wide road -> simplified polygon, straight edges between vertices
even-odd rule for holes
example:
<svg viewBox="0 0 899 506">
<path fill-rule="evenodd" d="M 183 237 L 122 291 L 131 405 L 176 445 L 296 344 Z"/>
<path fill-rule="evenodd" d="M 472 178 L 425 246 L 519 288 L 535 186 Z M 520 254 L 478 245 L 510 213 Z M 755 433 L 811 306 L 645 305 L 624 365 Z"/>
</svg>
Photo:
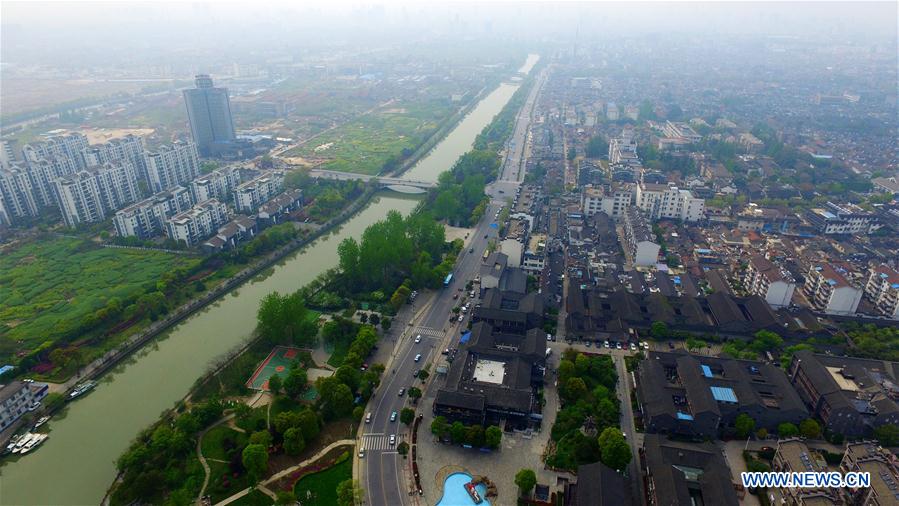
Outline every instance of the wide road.
<svg viewBox="0 0 899 506">
<path fill-rule="evenodd" d="M 504 203 L 506 197 L 512 197 L 523 176 L 517 169 L 523 166 L 521 158 L 526 153 L 524 146 L 538 92 L 546 78 L 545 69 L 519 115 L 512 138 L 518 148 L 507 149 L 500 180 L 489 186 L 486 193 L 492 197 L 485 215 L 472 231 L 458 260 L 450 286 L 441 289 L 424 308 L 419 309 L 398 340 L 381 384 L 365 409 L 372 414 L 371 422 L 364 424 L 362 443 L 365 455 L 360 460 L 361 477 L 367 504 L 378 506 L 397 506 L 419 501 L 409 496 L 413 485 L 408 462 L 398 455 L 396 446 L 405 439 L 406 428 L 399 420 L 399 411 L 412 404 L 407 395 L 399 396 L 400 389 L 415 386 L 422 388 L 421 382 L 413 377 L 413 373 L 431 363 L 430 374 L 435 376 L 434 365 L 445 347 L 457 347 L 462 328 L 467 328 L 467 314 L 461 323 L 456 319 L 449 321 L 453 308 L 468 297 L 464 290 L 466 283 L 477 276 L 489 241 L 498 239 L 498 228 L 494 228 L 493 217 Z M 391 446 L 389 439 L 391 435 L 396 435 L 396 443 Z M 397 412 L 397 420 L 389 421 L 393 412 Z M 435 486 L 427 480 L 422 486 Z M 430 428 L 419 429 L 426 435 Z M 414 342 L 420 334 L 420 343 Z M 416 362 L 415 357 L 420 354 L 420 359 Z"/>
</svg>

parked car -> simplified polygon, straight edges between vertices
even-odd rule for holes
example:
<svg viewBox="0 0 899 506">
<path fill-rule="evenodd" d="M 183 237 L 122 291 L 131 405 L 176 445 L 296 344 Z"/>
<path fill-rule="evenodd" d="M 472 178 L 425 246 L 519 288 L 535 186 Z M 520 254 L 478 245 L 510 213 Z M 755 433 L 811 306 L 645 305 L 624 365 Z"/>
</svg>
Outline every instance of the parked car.
<svg viewBox="0 0 899 506">
<path fill-rule="evenodd" d="M 364 448 L 360 448 L 359 453 L 358 451 L 358 456 L 359 458 L 363 458 L 364 456 L 364 452 L 365 452 Z"/>
<path fill-rule="evenodd" d="M 608 349 L 609 347 L 610 349 L 610 344 L 608 340 L 605 340 L 603 344 L 604 348 Z"/>
<path fill-rule="evenodd" d="M 416 343 L 420 343 L 422 339 L 422 337 L 419 333 L 416 337 L 414 342 Z"/>
</svg>

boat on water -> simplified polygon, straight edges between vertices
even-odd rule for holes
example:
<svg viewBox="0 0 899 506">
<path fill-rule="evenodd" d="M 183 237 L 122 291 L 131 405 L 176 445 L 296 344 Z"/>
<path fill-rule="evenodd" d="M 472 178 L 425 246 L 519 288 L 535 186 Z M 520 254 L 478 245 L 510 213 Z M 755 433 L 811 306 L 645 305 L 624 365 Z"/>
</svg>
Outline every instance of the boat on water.
<svg viewBox="0 0 899 506">
<path fill-rule="evenodd" d="M 93 381 L 87 381 L 80 384 L 75 387 L 73 391 L 69 395 L 69 399 L 74 399 L 90 390 L 96 386 L 96 383 Z"/>
<path fill-rule="evenodd" d="M 49 438 L 49 434 L 35 434 L 33 439 L 27 444 L 23 448 L 20 452 L 20 454 L 25 454 L 32 450 Z"/>
<path fill-rule="evenodd" d="M 27 433 L 21 437 L 17 442 L 13 448 L 12 453 L 20 453 L 25 446 L 31 442 L 35 435 L 31 433 Z"/>
<path fill-rule="evenodd" d="M 464 485 L 466 491 L 474 502 L 476 504 L 480 504 L 483 500 L 476 489 L 476 486 L 471 482 L 469 482 Z"/>
<path fill-rule="evenodd" d="M 24 436 L 22 435 L 14 435 L 10 440 L 10 441 L 6 447 L 4 453 L 9 453 L 13 452 L 14 449 L 19 440 Z"/>
<path fill-rule="evenodd" d="M 34 428 L 37 428 L 41 426 L 48 421 L 49 421 L 50 417 L 48 416 L 44 416 L 37 420 L 37 421 L 34 426 Z"/>
</svg>

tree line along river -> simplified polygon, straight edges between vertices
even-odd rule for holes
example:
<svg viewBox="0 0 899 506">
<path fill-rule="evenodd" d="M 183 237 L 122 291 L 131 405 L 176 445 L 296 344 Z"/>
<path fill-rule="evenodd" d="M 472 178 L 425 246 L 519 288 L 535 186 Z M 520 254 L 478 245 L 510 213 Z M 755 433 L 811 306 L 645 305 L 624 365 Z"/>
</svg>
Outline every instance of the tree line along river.
<svg viewBox="0 0 899 506">
<path fill-rule="evenodd" d="M 51 436 L 38 451 L 6 462 L 0 469 L 0 504 L 82 505 L 99 503 L 116 474 L 115 461 L 141 429 L 154 422 L 162 412 L 181 399 L 214 359 L 246 341 L 255 329 L 257 305 L 264 296 L 274 291 L 293 292 L 336 264 L 338 244 L 346 237 L 360 237 L 367 226 L 385 217 L 388 211 L 395 209 L 407 214 L 418 204 L 417 198 L 393 193 L 382 193 L 334 232 L 317 240 L 219 300 L 188 318 L 105 375 L 91 394 L 71 404 L 48 423 Z M 407 172 L 410 179 L 436 181 L 440 173 L 450 168 L 457 158 L 471 149 L 476 136 L 502 109 L 517 89 L 518 85 L 502 84 L 487 96 L 425 157 Z"/>
</svg>

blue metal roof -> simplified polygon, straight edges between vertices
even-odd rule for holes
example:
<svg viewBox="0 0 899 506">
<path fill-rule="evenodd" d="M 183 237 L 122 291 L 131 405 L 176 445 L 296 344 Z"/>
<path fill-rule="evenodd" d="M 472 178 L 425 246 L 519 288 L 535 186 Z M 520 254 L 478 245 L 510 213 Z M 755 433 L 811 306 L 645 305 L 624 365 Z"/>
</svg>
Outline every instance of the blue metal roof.
<svg viewBox="0 0 899 506">
<path fill-rule="evenodd" d="M 710 389 L 713 396 L 716 401 L 722 402 L 726 402 L 737 403 L 738 401 L 734 391 L 728 387 L 721 387 L 712 386 Z"/>
<path fill-rule="evenodd" d="M 714 377 L 711 370 L 709 366 L 705 365 L 701 365 L 701 369 L 704 376 L 708 378 Z"/>
<path fill-rule="evenodd" d="M 8 371 L 15 369 L 15 366 L 11 365 L 5 365 L 1 367 L 0 368 L 0 374 L 3 374 L 7 372 Z"/>
<path fill-rule="evenodd" d="M 685 420 L 692 421 L 695 419 L 692 415 L 682 412 L 678 411 L 676 414 L 677 418 L 681 420 Z"/>
<path fill-rule="evenodd" d="M 460 344 L 464 344 L 468 342 L 471 336 L 471 332 L 469 331 L 467 332 L 466 332 L 462 335 L 460 340 Z"/>
</svg>

